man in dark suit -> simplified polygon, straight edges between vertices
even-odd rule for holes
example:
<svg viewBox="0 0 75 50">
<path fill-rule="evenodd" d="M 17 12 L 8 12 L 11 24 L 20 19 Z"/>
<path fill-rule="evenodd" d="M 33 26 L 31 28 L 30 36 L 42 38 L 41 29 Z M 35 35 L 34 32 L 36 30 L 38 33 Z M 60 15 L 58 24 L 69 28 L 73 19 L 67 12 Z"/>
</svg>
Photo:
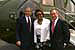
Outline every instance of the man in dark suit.
<svg viewBox="0 0 75 50">
<path fill-rule="evenodd" d="M 16 45 L 20 47 L 21 50 L 32 50 L 32 46 L 33 40 L 34 38 L 32 37 L 34 37 L 32 31 L 33 33 L 33 20 L 31 16 L 31 13 L 32 11 L 30 7 L 27 7 L 26 9 L 25 7 L 24 16 L 19 17 L 18 21 L 17 19 L 16 32 Z"/>
<path fill-rule="evenodd" d="M 52 9 L 50 12 L 51 17 L 52 15 L 52 20 L 50 26 L 50 36 L 51 44 L 51 48 L 55 50 L 63 50 L 64 48 L 64 44 L 68 45 L 70 38 L 70 33 L 67 25 L 66 22 L 60 19 L 59 20 L 59 15 L 57 10 L 56 9 Z"/>
</svg>

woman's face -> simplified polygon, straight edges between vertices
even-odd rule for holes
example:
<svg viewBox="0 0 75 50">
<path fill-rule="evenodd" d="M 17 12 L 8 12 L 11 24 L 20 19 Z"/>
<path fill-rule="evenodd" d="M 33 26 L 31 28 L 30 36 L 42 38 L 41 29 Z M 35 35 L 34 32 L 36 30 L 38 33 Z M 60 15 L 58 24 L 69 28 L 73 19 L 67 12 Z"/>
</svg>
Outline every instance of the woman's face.
<svg viewBox="0 0 75 50">
<path fill-rule="evenodd" d="M 38 11 L 40 12 L 37 12 L 37 18 L 38 20 L 42 20 L 43 19 L 43 15 L 42 12 Z"/>
</svg>

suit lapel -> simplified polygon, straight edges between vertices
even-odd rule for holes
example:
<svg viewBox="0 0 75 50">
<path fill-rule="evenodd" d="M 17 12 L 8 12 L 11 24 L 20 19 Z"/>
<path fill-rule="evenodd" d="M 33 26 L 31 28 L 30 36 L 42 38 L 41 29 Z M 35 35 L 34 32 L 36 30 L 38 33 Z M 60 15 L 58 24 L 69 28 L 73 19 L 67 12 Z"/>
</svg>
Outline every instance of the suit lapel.
<svg viewBox="0 0 75 50">
<path fill-rule="evenodd" d="M 25 16 L 23 16 L 24 21 L 27 25 L 27 21 Z"/>
<path fill-rule="evenodd" d="M 54 32 L 57 30 L 59 30 L 59 26 L 60 28 L 59 23 L 60 19 L 59 18 L 55 26 Z"/>
<path fill-rule="evenodd" d="M 57 29 L 58 31 L 59 22 L 59 18 L 55 26 L 54 33 Z M 51 20 L 50 27 L 50 31 L 53 35 L 52 30 L 52 22 Z"/>
<path fill-rule="evenodd" d="M 52 28 L 51 30 L 52 26 L 52 22 L 51 20 L 50 27 L 50 38 L 52 35 Z"/>
</svg>

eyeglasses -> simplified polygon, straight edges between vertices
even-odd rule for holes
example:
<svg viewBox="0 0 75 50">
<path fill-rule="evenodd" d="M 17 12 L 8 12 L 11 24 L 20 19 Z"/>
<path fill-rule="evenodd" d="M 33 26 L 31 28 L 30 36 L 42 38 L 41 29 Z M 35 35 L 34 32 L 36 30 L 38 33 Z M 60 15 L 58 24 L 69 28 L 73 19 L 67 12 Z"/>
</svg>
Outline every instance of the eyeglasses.
<svg viewBox="0 0 75 50">
<path fill-rule="evenodd" d="M 42 14 L 36 14 L 39 15 L 44 15 Z"/>
</svg>

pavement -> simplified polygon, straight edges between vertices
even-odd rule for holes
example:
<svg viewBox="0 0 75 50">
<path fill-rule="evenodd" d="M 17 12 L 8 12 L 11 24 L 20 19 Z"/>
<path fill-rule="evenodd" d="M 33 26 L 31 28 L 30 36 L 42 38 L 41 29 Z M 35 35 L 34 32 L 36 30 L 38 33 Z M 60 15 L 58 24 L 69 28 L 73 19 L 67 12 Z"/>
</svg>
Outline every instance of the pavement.
<svg viewBox="0 0 75 50">
<path fill-rule="evenodd" d="M 0 50 L 20 50 L 15 44 L 11 44 L 0 39 Z M 75 47 L 75 30 L 73 31 L 74 30 L 69 30 L 71 31 L 71 36 L 70 41 Z M 75 48 L 74 48 L 71 47 L 71 48 L 65 50 L 75 50 Z"/>
<path fill-rule="evenodd" d="M 19 50 L 18 46 L 17 48 L 15 44 L 11 44 L 4 41 L 0 39 L 0 50 Z"/>
<path fill-rule="evenodd" d="M 15 44 L 11 44 L 4 41 L 0 39 L 0 50 L 20 50 Z M 67 50 L 75 50 L 75 48 L 66 48 L 68 49 L 64 49 Z M 50 50 L 50 49 L 49 48 L 49 50 Z"/>
</svg>

